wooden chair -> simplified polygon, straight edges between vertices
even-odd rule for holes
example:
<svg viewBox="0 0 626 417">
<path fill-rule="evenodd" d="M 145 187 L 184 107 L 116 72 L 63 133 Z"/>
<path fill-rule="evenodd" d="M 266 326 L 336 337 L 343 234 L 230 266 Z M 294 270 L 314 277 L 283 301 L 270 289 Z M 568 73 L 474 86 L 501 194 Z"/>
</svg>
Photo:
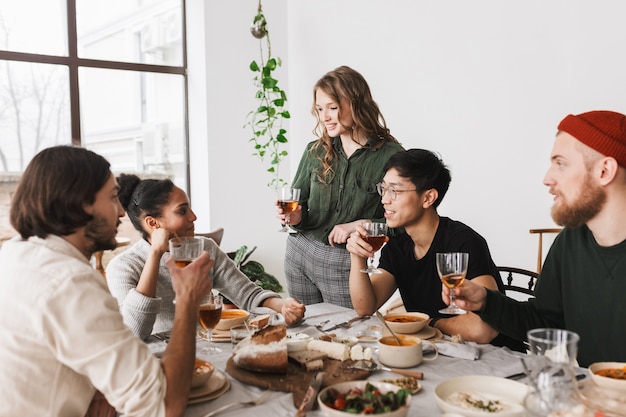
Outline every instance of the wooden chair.
<svg viewBox="0 0 626 417">
<path fill-rule="evenodd" d="M 534 297 L 534 290 L 540 273 L 520 268 L 504 266 L 498 266 L 497 268 L 500 273 L 504 283 L 505 293 L 506 295 L 511 296 L 510 292 L 515 292 L 523 294 L 521 299 L 526 299 Z M 512 297 L 518 299 L 520 297 Z"/>
<path fill-rule="evenodd" d="M 543 234 L 548 233 L 559 233 L 563 228 L 541 228 L 539 229 L 530 229 L 529 232 L 531 234 L 538 234 L 539 236 L 538 244 L 537 267 L 537 273 L 541 272 L 543 260 Z"/>
<path fill-rule="evenodd" d="M 210 238 L 215 241 L 215 243 L 219 246 L 221 243 L 224 233 L 224 229 L 220 227 L 221 228 L 218 228 L 213 231 L 206 233 L 196 233 L 197 236 L 201 236 L 205 237 Z"/>
<path fill-rule="evenodd" d="M 104 251 L 98 251 L 93 254 L 95 261 L 95 267 L 106 279 L 106 275 L 105 270 L 103 265 L 103 261 Z M 117 244 L 116 249 L 120 247 L 130 245 L 130 239 L 126 237 L 116 237 Z"/>
</svg>

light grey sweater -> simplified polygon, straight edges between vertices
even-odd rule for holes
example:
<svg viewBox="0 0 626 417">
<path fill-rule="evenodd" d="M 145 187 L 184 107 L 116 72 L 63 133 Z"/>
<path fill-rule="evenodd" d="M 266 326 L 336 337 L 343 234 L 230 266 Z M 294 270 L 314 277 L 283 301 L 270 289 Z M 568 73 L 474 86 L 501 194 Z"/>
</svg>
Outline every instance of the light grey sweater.
<svg viewBox="0 0 626 417">
<path fill-rule="evenodd" d="M 143 340 L 152 334 L 171 330 L 174 316 L 175 306 L 173 302 L 175 295 L 172 285 L 170 272 L 165 263 L 169 253 L 164 254 L 160 261 L 159 273 L 155 298 L 148 297 L 136 291 L 136 288 L 151 247 L 147 241 L 141 239 L 132 246 L 112 259 L 109 263 L 106 270 L 107 282 L 111 293 L 117 300 L 126 325 Z M 240 308 L 250 311 L 261 306 L 264 300 L 273 297 L 280 297 L 277 293 L 265 290 L 251 281 L 237 268 L 233 262 L 217 245 L 213 240 L 207 239 L 205 243 L 205 249 L 216 262 L 209 275 L 213 280 L 213 288 L 229 299 Z"/>
</svg>

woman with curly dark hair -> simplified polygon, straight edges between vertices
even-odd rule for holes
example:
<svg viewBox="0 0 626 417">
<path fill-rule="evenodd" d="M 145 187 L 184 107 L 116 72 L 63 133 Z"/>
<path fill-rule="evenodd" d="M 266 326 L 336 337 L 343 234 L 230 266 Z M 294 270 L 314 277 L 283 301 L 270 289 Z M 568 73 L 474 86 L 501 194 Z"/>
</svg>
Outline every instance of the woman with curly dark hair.
<svg viewBox="0 0 626 417">
<path fill-rule="evenodd" d="M 168 179 L 141 179 L 135 175 L 122 174 L 118 178 L 120 202 L 125 209 L 133 225 L 142 235 L 142 239 L 110 261 L 106 271 L 108 285 L 111 292 L 118 301 L 125 322 L 135 334 L 144 339 L 155 333 L 170 330 L 175 311 L 174 296 L 170 274 L 166 264 L 169 249 L 168 242 L 172 236 L 193 236 L 195 231 L 194 223 L 197 218 L 190 206 L 187 194 Z M 232 300 L 238 307 L 250 311 L 263 306 L 283 314 L 288 325 L 303 319 L 305 307 L 293 298 L 282 299 L 276 292 L 265 290 L 248 279 L 214 241 L 207 239 L 204 248 L 215 262 L 207 278 L 212 280 L 213 288 Z"/>
</svg>

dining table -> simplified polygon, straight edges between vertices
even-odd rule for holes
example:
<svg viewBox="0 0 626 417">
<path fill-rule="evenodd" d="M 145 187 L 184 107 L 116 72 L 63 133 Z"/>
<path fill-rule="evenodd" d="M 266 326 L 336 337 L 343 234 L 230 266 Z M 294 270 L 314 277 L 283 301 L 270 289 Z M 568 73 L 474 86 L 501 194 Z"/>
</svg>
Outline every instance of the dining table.
<svg viewBox="0 0 626 417">
<path fill-rule="evenodd" d="M 421 389 L 413 395 L 408 415 L 418 417 L 436 417 L 443 414 L 436 402 L 434 391 L 438 384 L 451 378 L 472 375 L 486 375 L 500 377 L 505 377 L 525 372 L 521 359 L 526 354 L 513 351 L 505 347 L 497 347 L 489 344 L 481 345 L 473 344 L 480 353 L 478 359 L 473 359 L 450 356 L 441 353 L 435 360 L 423 362 L 415 367 L 407 369 L 423 372 L 424 376 L 420 383 Z M 232 377 L 226 370 L 226 364 L 233 352 L 231 341 L 216 343 L 222 352 L 203 355 L 199 352 L 206 342 L 198 339 L 197 345 L 198 351 L 197 356 L 212 363 L 216 371 L 222 373 L 228 380 L 230 387 L 223 395 L 209 401 L 188 405 L 185 413 L 185 417 L 201 417 L 213 410 L 233 402 L 254 400 L 263 393 L 266 389 L 243 383 Z M 288 327 L 288 333 L 304 333 L 317 338 L 323 334 L 314 326 L 319 323 L 326 322 L 324 329 L 356 317 L 355 310 L 327 303 L 306 305 L 306 312 L 303 320 L 295 325 Z M 297 410 L 290 392 L 273 391 L 267 400 L 261 404 L 247 407 L 236 407 L 220 413 L 219 416 L 247 416 L 262 417 L 295 416 Z M 339 336 L 356 336 L 358 332 L 367 326 L 380 325 L 376 317 L 372 316 L 360 321 L 355 322 L 348 327 L 338 327 L 331 332 Z M 396 378 L 402 376 L 388 371 L 377 370 L 372 372 L 367 379 L 374 383 L 383 379 Z M 166 341 L 152 337 L 148 341 L 151 350 L 157 353 L 165 348 Z M 373 359 L 377 361 L 376 342 L 358 342 L 365 346 L 371 347 L 374 353 Z M 311 417 L 324 417 L 323 412 L 316 408 L 306 414 Z M 443 337 L 436 343 L 455 343 Z M 525 383 L 527 379 L 523 378 L 519 382 Z"/>
</svg>

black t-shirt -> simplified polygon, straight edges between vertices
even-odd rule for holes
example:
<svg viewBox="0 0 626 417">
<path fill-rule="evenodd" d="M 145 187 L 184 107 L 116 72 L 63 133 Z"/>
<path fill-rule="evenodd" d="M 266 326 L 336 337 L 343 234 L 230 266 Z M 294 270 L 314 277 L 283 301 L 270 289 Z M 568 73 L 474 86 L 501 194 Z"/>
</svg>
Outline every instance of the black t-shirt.
<svg viewBox="0 0 626 417">
<path fill-rule="evenodd" d="M 442 317 L 438 310 L 446 307 L 441 298 L 441 281 L 437 272 L 436 263 L 436 253 L 449 252 L 469 252 L 469 259 L 468 270 L 466 278 L 471 279 L 483 275 L 492 275 L 496 280 L 499 290 L 503 293 L 503 285 L 495 264 L 492 259 L 485 239 L 472 229 L 464 224 L 446 217 L 441 217 L 436 233 L 429 249 L 425 256 L 418 260 L 414 254 L 414 242 L 406 232 L 391 238 L 382 250 L 379 264 L 379 268 L 386 270 L 393 275 L 407 311 L 419 311 L 427 313 L 432 317 Z"/>
<path fill-rule="evenodd" d="M 448 317 L 437 311 L 446 306 L 441 297 L 441 281 L 437 272 L 436 263 L 436 253 L 449 252 L 464 252 L 469 253 L 469 261 L 466 279 L 472 279 L 478 276 L 487 275 L 493 276 L 500 292 L 504 293 L 503 283 L 499 273 L 490 253 L 487 243 L 483 237 L 465 224 L 442 216 L 435 235 L 427 254 L 422 258 L 417 260 L 414 251 L 414 243 L 410 236 L 404 233 L 391 237 L 389 242 L 383 247 L 378 267 L 385 270 L 393 275 L 407 311 L 417 311 L 426 313 L 433 317 Z M 491 343 L 500 346 L 505 345 L 517 350 L 522 350 L 523 344 L 500 335 Z"/>
</svg>

